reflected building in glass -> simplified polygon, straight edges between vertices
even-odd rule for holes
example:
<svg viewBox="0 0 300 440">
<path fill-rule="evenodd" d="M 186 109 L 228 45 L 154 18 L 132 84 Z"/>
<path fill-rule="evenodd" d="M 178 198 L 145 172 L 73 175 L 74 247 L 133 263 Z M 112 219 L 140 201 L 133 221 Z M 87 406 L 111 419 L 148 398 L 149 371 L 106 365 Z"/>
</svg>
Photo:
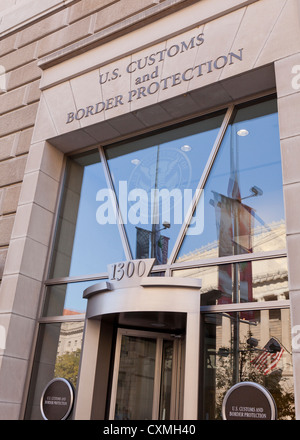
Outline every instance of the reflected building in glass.
<svg viewBox="0 0 300 440">
<path fill-rule="evenodd" d="M 204 315 L 205 347 L 203 355 L 204 381 L 205 387 L 202 404 L 203 418 L 211 420 L 222 419 L 221 413 L 223 400 L 227 390 L 236 383 L 250 381 L 264 386 L 270 391 L 276 402 L 279 420 L 290 420 L 295 418 L 292 350 L 290 338 L 286 338 L 290 324 L 289 314 L 287 310 L 277 309 L 275 310 L 264 310 L 252 312 L 243 312 L 208 314 Z"/>
<path fill-rule="evenodd" d="M 227 390 L 241 382 L 254 382 L 272 393 L 279 420 L 299 419 L 300 382 L 297 373 L 299 366 L 299 233 L 299 125 L 297 117 L 300 105 L 298 77 L 300 29 L 297 1 L 235 0 L 209 2 L 173 0 L 130 2 L 124 0 L 103 2 L 46 0 L 39 5 L 32 0 L 21 0 L 9 6 L 0 0 L 0 54 L 6 85 L 0 93 L 1 114 L 0 141 L 0 419 L 40 420 L 43 416 L 39 403 L 46 387 L 55 377 L 68 380 L 76 393 L 70 420 L 179 420 L 200 421 L 222 419 L 222 408 Z M 242 405 L 253 406 L 246 394 Z"/>
</svg>

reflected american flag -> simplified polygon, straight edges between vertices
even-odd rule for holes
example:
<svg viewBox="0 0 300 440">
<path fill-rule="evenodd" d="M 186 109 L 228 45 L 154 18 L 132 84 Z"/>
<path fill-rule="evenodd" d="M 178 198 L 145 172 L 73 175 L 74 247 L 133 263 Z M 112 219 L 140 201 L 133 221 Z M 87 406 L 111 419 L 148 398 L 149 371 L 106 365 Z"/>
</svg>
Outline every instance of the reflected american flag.
<svg viewBox="0 0 300 440">
<path fill-rule="evenodd" d="M 282 346 L 280 346 L 280 350 L 275 352 L 271 350 L 275 345 L 278 346 L 278 342 L 273 338 L 271 338 L 262 350 L 262 352 L 251 361 L 251 364 L 259 371 L 263 374 L 267 375 L 275 369 L 279 362 L 283 354 L 284 350 Z"/>
</svg>

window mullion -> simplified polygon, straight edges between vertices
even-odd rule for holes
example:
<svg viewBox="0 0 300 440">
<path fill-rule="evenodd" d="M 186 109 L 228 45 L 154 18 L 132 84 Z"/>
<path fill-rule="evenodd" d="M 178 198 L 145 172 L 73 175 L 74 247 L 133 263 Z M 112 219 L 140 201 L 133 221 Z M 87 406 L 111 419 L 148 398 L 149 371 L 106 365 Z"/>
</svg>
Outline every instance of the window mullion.
<svg viewBox="0 0 300 440">
<path fill-rule="evenodd" d="M 197 206 L 212 167 L 220 147 L 226 132 L 229 124 L 231 120 L 234 109 L 234 105 L 231 105 L 228 109 L 226 113 L 222 124 L 207 162 L 199 182 L 191 205 L 185 218 L 183 223 L 179 234 L 171 254 L 169 258 L 168 263 L 170 265 L 174 263 L 179 251 L 192 218 L 194 212 Z"/>
<path fill-rule="evenodd" d="M 101 159 L 108 188 L 111 190 L 114 197 L 113 201 L 116 214 L 116 218 L 118 227 L 123 247 L 125 254 L 127 260 L 131 260 L 133 259 L 128 239 L 122 218 L 117 198 L 114 187 L 113 182 L 109 168 L 104 152 L 103 147 L 99 146 L 99 151 Z"/>
</svg>

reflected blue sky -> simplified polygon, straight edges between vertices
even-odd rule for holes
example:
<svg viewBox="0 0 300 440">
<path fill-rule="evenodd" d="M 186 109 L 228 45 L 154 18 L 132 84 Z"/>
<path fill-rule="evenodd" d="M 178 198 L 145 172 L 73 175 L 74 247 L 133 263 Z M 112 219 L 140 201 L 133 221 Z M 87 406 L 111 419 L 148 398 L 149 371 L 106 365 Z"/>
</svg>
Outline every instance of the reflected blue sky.
<svg viewBox="0 0 300 440">
<path fill-rule="evenodd" d="M 130 144 L 124 145 L 114 149 L 111 159 L 108 149 L 108 162 L 117 195 L 121 204 L 124 199 L 119 189 L 121 182 L 128 182 L 128 193 L 133 193 L 133 200 L 128 202 L 126 207 L 123 211 L 123 217 L 126 222 L 125 227 L 134 258 L 138 258 L 137 251 L 137 233 L 136 226 L 152 233 L 153 215 L 154 205 L 151 201 L 151 190 L 156 189 L 161 190 L 165 188 L 172 197 L 159 199 L 159 221 L 157 229 L 161 229 L 165 221 L 170 222 L 170 228 L 159 233 L 168 238 L 168 257 L 172 250 L 180 231 L 187 208 L 190 204 L 219 131 L 224 114 L 209 119 L 201 121 L 190 126 L 188 130 L 184 127 L 159 136 L 154 137 L 151 144 L 150 138 L 147 149 L 143 147 L 144 140 L 142 139 L 134 145 Z M 139 198 L 134 197 L 134 191 L 138 187 L 147 193 L 146 202 L 141 202 Z M 129 211 L 136 206 L 140 207 L 135 218 L 140 223 L 132 224 Z M 153 256 L 149 246 L 148 258 Z"/>
<path fill-rule="evenodd" d="M 68 284 L 66 292 L 65 302 L 64 309 L 78 312 L 79 313 L 85 313 L 87 305 L 87 300 L 82 297 L 85 290 L 89 287 L 100 282 L 95 280 L 93 281 L 84 282 L 78 283 L 74 283 Z"/>
<path fill-rule="evenodd" d="M 251 208 L 254 215 L 254 230 L 261 228 L 266 232 L 277 222 L 284 221 L 284 212 L 278 119 L 275 100 L 264 103 L 257 104 L 238 110 L 233 123 L 228 128 L 205 186 L 203 202 L 201 206 L 204 223 L 201 233 L 187 236 L 184 240 L 178 256 L 179 260 L 188 254 L 190 259 L 198 259 L 200 251 L 211 245 L 217 248 L 218 232 L 216 221 L 216 212 L 212 202 L 214 192 L 229 197 L 228 186 L 234 171 L 242 199 Z M 137 259 L 137 227 L 152 232 L 151 192 L 154 188 L 183 191 L 188 189 L 194 192 L 198 184 L 214 144 L 224 117 L 224 113 L 176 129 L 109 148 L 106 152 L 109 166 L 117 196 L 122 209 L 125 226 L 133 257 Z M 117 224 L 109 224 L 101 225 L 97 220 L 97 211 L 103 202 L 97 200 L 98 192 L 107 187 L 104 171 L 98 155 L 94 152 L 89 163 L 84 166 L 84 170 L 70 270 L 64 276 L 80 276 L 106 272 L 108 264 L 126 260 Z M 125 197 L 137 189 L 143 190 L 147 195 L 148 212 L 146 218 L 141 215 L 142 203 L 135 214 L 143 223 L 133 224 L 127 218 L 131 208 L 137 205 L 138 199 L 124 200 L 124 194 L 119 194 L 120 182 L 126 182 L 126 190 Z M 177 224 L 174 214 L 176 207 L 172 199 L 171 212 L 160 212 L 158 229 L 166 219 L 170 222 L 170 228 L 159 232 L 168 238 L 168 255 L 170 255 L 181 228 L 181 223 Z M 81 310 L 86 300 L 82 300 L 83 284 L 74 284 L 67 287 L 66 308 Z M 285 242 L 276 238 L 272 241 L 267 240 L 265 250 L 280 249 L 285 248 Z M 262 191 L 262 195 L 245 199 L 250 195 L 253 185 Z M 247 137 L 236 134 L 241 130 L 247 130 Z M 150 246 L 145 257 L 151 257 L 151 246 Z M 181 209 L 184 217 L 184 204 L 182 199 Z"/>
<path fill-rule="evenodd" d="M 117 226 L 113 224 L 100 225 L 96 220 L 96 214 L 99 203 L 95 198 L 99 189 L 107 187 L 102 164 L 99 162 L 86 166 L 84 171 L 79 208 L 70 271 L 70 276 L 74 276 L 107 272 L 107 265 L 113 262 L 126 260 Z"/>
<path fill-rule="evenodd" d="M 76 314 L 85 314 L 87 305 L 87 300 L 83 298 L 83 294 L 84 290 L 93 285 L 98 283 L 100 281 L 94 280 L 93 281 L 89 281 L 65 284 L 66 285 L 50 286 L 47 289 L 47 299 L 48 299 L 46 308 L 44 311 L 44 315 L 49 317 L 52 316 L 60 316 L 68 314 L 66 311 L 70 311 Z"/>
</svg>

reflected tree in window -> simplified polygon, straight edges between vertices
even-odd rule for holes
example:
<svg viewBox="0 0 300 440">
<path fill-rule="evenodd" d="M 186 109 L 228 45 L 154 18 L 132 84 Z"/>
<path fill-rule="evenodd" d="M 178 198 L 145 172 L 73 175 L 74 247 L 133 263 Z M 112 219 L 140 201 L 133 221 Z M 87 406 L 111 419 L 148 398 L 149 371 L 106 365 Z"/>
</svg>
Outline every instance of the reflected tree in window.
<svg viewBox="0 0 300 440">
<path fill-rule="evenodd" d="M 278 419 L 289 419 L 293 418 L 294 410 L 294 394 L 293 390 L 288 383 L 289 378 L 285 377 L 282 368 L 275 368 L 269 371 L 260 370 L 256 366 L 254 361 L 262 354 L 266 354 L 250 347 L 248 343 L 245 342 L 240 345 L 237 359 L 240 365 L 238 382 L 244 382 L 248 381 L 257 383 L 262 385 L 270 391 L 276 403 L 278 412 Z M 218 391 L 215 412 L 216 419 L 221 419 L 222 405 L 226 393 L 230 387 L 237 383 L 232 374 L 234 361 L 233 356 L 230 352 L 228 347 L 223 347 L 217 354 L 219 367 L 216 376 L 216 387 Z M 276 353 L 271 353 L 266 356 L 272 355 Z M 251 339 L 251 334 L 248 335 Z"/>
<path fill-rule="evenodd" d="M 75 350 L 77 351 L 67 352 L 57 357 L 55 366 L 54 377 L 61 377 L 71 382 L 74 387 L 76 388 L 78 376 L 80 359 L 81 353 L 81 349 Z"/>
<path fill-rule="evenodd" d="M 276 402 L 278 413 L 278 419 L 291 419 L 295 418 L 292 361 L 292 356 L 289 343 L 284 341 L 284 327 L 289 324 L 288 318 L 282 322 L 279 318 L 273 323 L 273 315 L 268 311 L 254 312 L 244 313 L 221 313 L 213 315 L 205 315 L 206 324 L 204 377 L 205 388 L 204 395 L 204 419 L 221 419 L 222 405 L 226 392 L 236 383 L 248 381 L 254 382 L 262 385 L 269 390 Z M 267 321 L 265 312 L 272 318 Z M 279 332 L 279 328 L 283 328 L 283 333 Z M 283 317 L 286 310 L 281 310 Z M 262 339 L 267 342 L 262 344 Z"/>
</svg>

